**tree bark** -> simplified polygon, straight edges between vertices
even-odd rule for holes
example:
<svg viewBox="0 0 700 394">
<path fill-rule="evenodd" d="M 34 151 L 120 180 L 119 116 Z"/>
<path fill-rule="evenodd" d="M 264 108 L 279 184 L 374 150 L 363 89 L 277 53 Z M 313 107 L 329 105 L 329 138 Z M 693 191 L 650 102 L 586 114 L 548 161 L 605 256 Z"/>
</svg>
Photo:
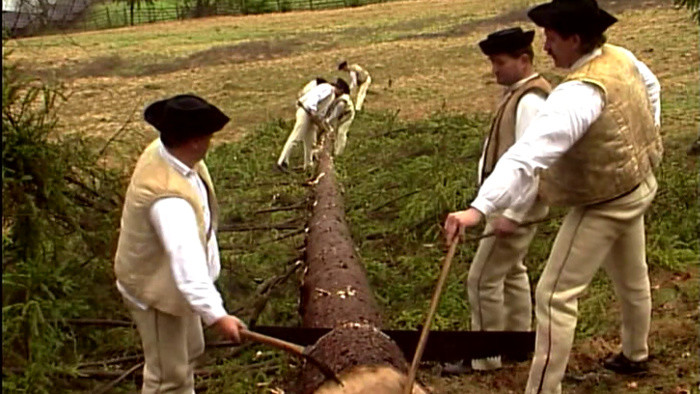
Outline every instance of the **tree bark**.
<svg viewBox="0 0 700 394">
<path fill-rule="evenodd" d="M 331 136 L 326 133 L 320 153 L 316 178 L 318 182 L 313 190 L 315 202 L 308 226 L 309 230 L 306 245 L 306 256 L 307 268 L 300 291 L 300 311 L 303 326 L 311 328 L 332 328 L 330 332 L 318 340 L 308 351 L 313 356 L 325 363 L 338 374 L 352 367 L 362 365 L 378 365 L 391 366 L 405 374 L 409 367 L 399 347 L 387 336 L 380 331 L 381 316 L 363 266 L 357 253 L 344 214 L 343 199 L 338 187 L 331 156 L 332 144 Z M 307 362 L 299 373 L 296 386 L 291 391 L 304 394 L 313 393 L 326 379 L 317 368 Z"/>
</svg>

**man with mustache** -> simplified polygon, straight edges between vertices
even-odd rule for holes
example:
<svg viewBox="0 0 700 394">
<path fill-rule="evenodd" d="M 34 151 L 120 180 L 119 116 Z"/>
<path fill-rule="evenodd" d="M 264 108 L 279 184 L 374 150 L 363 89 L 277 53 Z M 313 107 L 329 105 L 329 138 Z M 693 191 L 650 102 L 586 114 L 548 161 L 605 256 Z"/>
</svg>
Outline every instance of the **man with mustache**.
<svg viewBox="0 0 700 394">
<path fill-rule="evenodd" d="M 528 16 L 538 25 L 544 28 L 545 48 L 557 67 L 568 69 L 569 75 L 551 93 L 546 102 L 523 136 L 504 154 L 468 209 L 449 214 L 444 224 L 447 243 L 453 243 L 465 228 L 477 225 L 483 217 L 499 209 L 527 206 L 538 195 L 535 178 L 541 172 L 539 194 L 550 204 L 570 208 L 558 233 L 536 290 L 536 345 L 525 393 L 559 393 L 573 341 L 577 319 L 577 302 L 601 266 L 611 279 L 621 305 L 622 322 L 621 327 L 622 351 L 606 360 L 603 366 L 619 373 L 643 373 L 646 369 L 649 350 L 647 342 L 651 317 L 651 296 L 645 252 L 644 216 L 656 193 L 657 185 L 653 172 L 662 157 L 660 126 L 660 86 L 655 75 L 626 49 L 606 44 L 604 31 L 618 19 L 598 7 L 596 0 L 554 0 L 529 10 Z M 502 235 L 516 230 L 518 224 L 500 217 L 492 225 Z"/>
</svg>

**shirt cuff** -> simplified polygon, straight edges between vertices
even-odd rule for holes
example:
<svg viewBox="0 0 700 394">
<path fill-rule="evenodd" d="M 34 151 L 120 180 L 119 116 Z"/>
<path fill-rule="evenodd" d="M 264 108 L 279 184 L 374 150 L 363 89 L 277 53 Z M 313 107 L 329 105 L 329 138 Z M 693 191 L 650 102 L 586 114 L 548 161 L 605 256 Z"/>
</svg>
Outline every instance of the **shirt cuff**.
<svg viewBox="0 0 700 394">
<path fill-rule="evenodd" d="M 483 198 L 478 197 L 471 203 L 471 207 L 481 212 L 484 216 L 488 216 L 492 214 L 496 210 L 493 204 Z"/>
<path fill-rule="evenodd" d="M 203 321 L 206 326 L 210 326 L 218 320 L 228 314 L 222 305 L 218 305 L 213 307 L 209 310 L 203 313 L 202 318 Z"/>
<path fill-rule="evenodd" d="M 508 219 L 517 223 L 522 223 L 524 220 L 527 214 L 527 212 L 522 212 L 514 210 L 509 208 L 510 209 L 507 209 L 503 212 L 502 216 Z"/>
</svg>

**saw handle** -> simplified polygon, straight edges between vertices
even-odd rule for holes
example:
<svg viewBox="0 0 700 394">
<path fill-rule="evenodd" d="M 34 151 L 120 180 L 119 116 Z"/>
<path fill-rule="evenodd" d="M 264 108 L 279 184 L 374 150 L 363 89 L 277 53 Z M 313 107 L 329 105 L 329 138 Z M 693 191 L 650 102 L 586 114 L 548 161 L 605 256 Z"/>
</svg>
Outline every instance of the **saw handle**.
<svg viewBox="0 0 700 394">
<path fill-rule="evenodd" d="M 344 386 L 341 380 L 338 376 L 329 366 L 307 353 L 304 346 L 299 345 L 279 339 L 245 329 L 244 329 L 239 331 L 242 339 L 246 339 L 255 342 L 271 346 L 307 360 L 315 366 L 328 378 L 334 381 L 341 386 Z"/>
<path fill-rule="evenodd" d="M 299 345 L 262 334 L 245 329 L 240 331 L 241 339 L 246 339 L 251 341 L 268 345 L 295 355 L 302 356 L 304 355 L 304 346 Z"/>
<path fill-rule="evenodd" d="M 459 235 L 453 241 L 449 249 L 442 268 L 431 302 L 428 314 L 425 321 L 417 347 L 415 351 L 413 361 L 409 373 L 406 386 L 404 386 L 404 394 L 411 394 L 413 385 L 418 367 L 427 342 L 429 331 L 439 302 L 440 296 L 450 269 L 451 263 L 460 240 Z M 493 231 L 476 236 L 464 238 L 463 241 L 476 241 L 497 235 Z M 548 221 L 552 219 L 560 218 L 560 215 L 555 217 L 548 217 L 519 224 L 519 227 L 524 227 Z"/>
</svg>

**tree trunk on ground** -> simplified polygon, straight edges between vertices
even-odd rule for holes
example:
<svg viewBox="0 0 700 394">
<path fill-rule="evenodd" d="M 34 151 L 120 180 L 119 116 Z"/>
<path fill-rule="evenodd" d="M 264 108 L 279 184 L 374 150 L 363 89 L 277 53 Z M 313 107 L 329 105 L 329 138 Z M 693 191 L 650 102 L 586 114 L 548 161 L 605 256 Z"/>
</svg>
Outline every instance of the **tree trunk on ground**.
<svg viewBox="0 0 700 394">
<path fill-rule="evenodd" d="M 322 337 L 310 348 L 309 353 L 326 364 L 337 374 L 356 366 L 390 366 L 405 375 L 409 367 L 402 352 L 392 340 L 380 331 L 381 317 L 364 269 L 356 252 L 345 218 L 342 197 L 338 189 L 331 156 L 332 140 L 325 135 L 317 171 L 317 183 L 314 189 L 315 203 L 310 221 L 306 247 L 307 268 L 300 291 L 300 312 L 303 326 L 311 328 L 332 328 L 330 332 Z M 315 392 L 327 378 L 313 365 L 306 363 L 300 371 L 295 392 L 306 394 Z"/>
</svg>

